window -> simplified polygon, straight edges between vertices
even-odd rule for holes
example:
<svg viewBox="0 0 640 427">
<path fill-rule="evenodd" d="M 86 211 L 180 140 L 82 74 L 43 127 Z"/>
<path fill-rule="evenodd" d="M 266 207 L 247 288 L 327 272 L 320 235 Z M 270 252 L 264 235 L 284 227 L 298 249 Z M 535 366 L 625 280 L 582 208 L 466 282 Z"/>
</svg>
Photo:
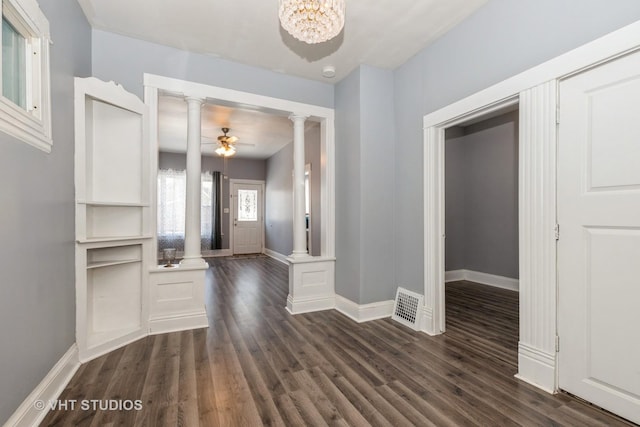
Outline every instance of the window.
<svg viewBox="0 0 640 427">
<path fill-rule="evenodd" d="M 25 56 L 26 46 L 26 38 L 15 29 L 4 16 L 2 19 L 2 95 L 26 111 L 26 60 Z"/>
<path fill-rule="evenodd" d="M 158 170 L 158 200 L 157 219 L 158 249 L 175 248 L 180 251 L 184 250 L 186 199 L 186 170 Z M 204 172 L 201 176 L 201 245 L 203 250 L 211 249 L 213 221 L 213 205 L 212 201 L 213 187 L 213 178 L 211 172 Z"/>
<path fill-rule="evenodd" d="M 2 60 L 0 70 L 2 81 L 0 96 L 0 131 L 50 153 L 52 144 L 50 93 L 49 48 L 50 41 L 48 21 L 40 9 L 36 0 L 1 0 L 2 20 Z"/>
<path fill-rule="evenodd" d="M 257 221 L 257 200 L 258 190 L 248 190 L 238 189 L 238 221 Z"/>
</svg>

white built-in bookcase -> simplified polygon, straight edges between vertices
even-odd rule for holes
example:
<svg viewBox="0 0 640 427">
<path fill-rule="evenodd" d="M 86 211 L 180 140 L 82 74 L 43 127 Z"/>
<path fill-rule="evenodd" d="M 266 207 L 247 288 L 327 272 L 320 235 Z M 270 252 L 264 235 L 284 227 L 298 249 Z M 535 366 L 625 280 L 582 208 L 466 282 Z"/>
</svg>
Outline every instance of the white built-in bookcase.
<svg viewBox="0 0 640 427">
<path fill-rule="evenodd" d="M 148 310 L 148 273 L 152 234 L 151 225 L 150 186 L 148 121 L 148 107 L 138 98 L 112 82 L 108 83 L 92 78 L 75 78 L 75 190 L 76 214 L 76 336 L 81 361 L 85 361 L 114 349 L 147 334 Z"/>
</svg>

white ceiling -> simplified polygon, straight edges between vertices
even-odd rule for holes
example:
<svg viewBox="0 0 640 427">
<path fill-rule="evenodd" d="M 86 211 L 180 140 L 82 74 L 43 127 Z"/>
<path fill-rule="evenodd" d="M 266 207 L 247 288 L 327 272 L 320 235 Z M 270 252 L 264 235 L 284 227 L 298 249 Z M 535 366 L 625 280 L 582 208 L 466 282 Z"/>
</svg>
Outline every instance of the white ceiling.
<svg viewBox="0 0 640 427">
<path fill-rule="evenodd" d="M 314 45 L 308 45 L 293 38 L 280 27 L 277 14 L 278 0 L 78 0 L 90 22 L 92 27 L 190 51 L 206 54 L 285 73 L 322 81 L 321 70 L 324 65 L 336 66 L 336 78 L 328 81 L 339 81 L 359 65 L 365 64 L 386 69 L 394 69 L 483 5 L 489 0 L 347 0 L 346 22 L 344 31 L 331 41 Z"/>
<path fill-rule="evenodd" d="M 229 135 L 238 137 L 236 157 L 243 158 L 265 159 L 270 157 L 293 140 L 293 123 L 287 116 L 267 113 L 260 111 L 207 103 L 202 106 L 202 154 L 217 156 L 214 151 L 217 147 L 217 137 L 222 134 L 221 127 L 230 127 Z M 186 153 L 187 125 L 187 106 L 185 98 L 165 95 L 159 97 L 158 108 L 158 137 L 160 151 Z M 305 123 L 307 129 L 320 124 L 309 120 Z"/>
</svg>

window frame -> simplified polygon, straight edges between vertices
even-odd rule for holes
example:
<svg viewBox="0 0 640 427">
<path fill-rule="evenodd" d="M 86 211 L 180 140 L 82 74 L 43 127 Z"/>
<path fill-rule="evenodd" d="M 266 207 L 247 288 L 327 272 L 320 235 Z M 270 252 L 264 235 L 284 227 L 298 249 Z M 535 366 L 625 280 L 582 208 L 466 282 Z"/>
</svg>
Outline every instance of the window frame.
<svg viewBox="0 0 640 427">
<path fill-rule="evenodd" d="M 0 131 L 50 154 L 53 145 L 51 119 L 50 68 L 49 49 L 51 42 L 49 28 L 49 23 L 39 6 L 36 0 L 1 0 L 0 7 L 3 16 L 26 40 L 26 110 L 2 95 L 2 89 L 0 85 Z M 0 58 L 0 77 L 2 76 L 1 57 Z"/>
</svg>

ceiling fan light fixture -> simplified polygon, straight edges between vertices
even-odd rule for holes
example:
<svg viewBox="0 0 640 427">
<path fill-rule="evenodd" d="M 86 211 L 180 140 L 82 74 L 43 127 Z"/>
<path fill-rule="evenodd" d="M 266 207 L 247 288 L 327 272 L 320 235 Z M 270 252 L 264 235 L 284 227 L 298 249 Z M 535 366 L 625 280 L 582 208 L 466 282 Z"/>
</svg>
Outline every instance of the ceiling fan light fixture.
<svg viewBox="0 0 640 427">
<path fill-rule="evenodd" d="M 234 155 L 235 155 L 236 151 L 234 147 L 230 145 L 222 145 L 215 150 L 215 153 L 221 156 L 226 157 L 230 157 Z"/>
<path fill-rule="evenodd" d="M 221 129 L 224 134 L 218 137 L 218 141 L 219 147 L 214 152 L 220 156 L 230 157 L 236 154 L 236 150 L 233 144 L 239 139 L 234 136 L 228 136 L 229 128 L 225 127 Z"/>
<path fill-rule="evenodd" d="M 337 36 L 344 27 L 346 6 L 345 5 L 345 0 L 279 0 L 279 17 L 282 27 L 295 38 L 309 44 L 314 44 L 327 41 Z"/>
</svg>

